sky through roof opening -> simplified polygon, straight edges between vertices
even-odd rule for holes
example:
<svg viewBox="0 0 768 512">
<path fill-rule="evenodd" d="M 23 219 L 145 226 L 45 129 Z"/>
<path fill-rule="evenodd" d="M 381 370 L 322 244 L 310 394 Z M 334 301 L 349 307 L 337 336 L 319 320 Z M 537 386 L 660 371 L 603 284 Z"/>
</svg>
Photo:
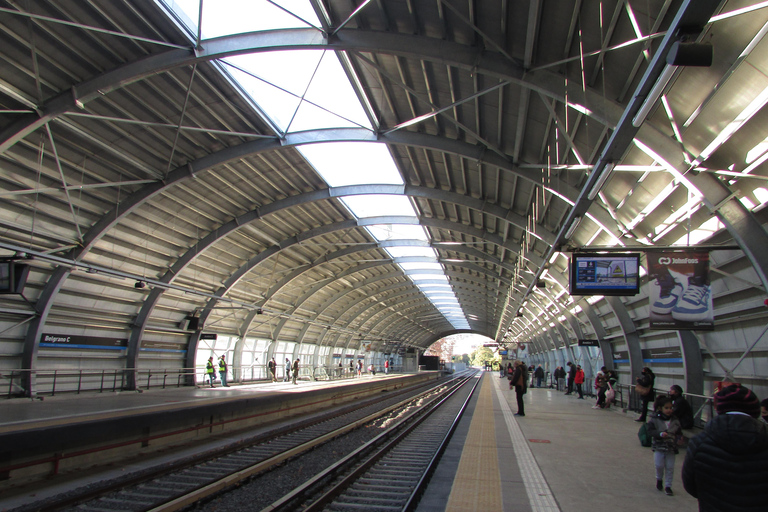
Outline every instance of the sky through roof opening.
<svg viewBox="0 0 768 512">
<path fill-rule="evenodd" d="M 371 120 L 340 60 L 345 55 L 325 50 L 288 50 L 259 52 L 222 59 L 222 68 L 261 111 L 271 125 L 284 134 L 319 129 L 362 128 L 374 132 Z M 469 325 L 460 307 L 435 250 L 428 246 L 429 237 L 424 227 L 420 226 L 416 210 L 408 197 L 402 195 L 365 194 L 340 197 L 345 206 L 357 219 L 397 217 L 399 222 L 384 223 L 365 227 L 373 238 L 379 242 L 391 258 L 425 258 L 418 261 L 396 262 L 428 298 L 414 272 L 434 272 L 427 277 L 433 284 L 438 277 L 448 286 L 450 301 L 433 304 L 456 329 L 470 329 Z M 327 142 L 302 145 L 297 149 L 330 187 L 372 185 L 405 185 L 386 144 L 355 142 Z M 217 0 L 204 3 L 201 23 L 203 39 L 264 30 L 320 27 L 321 23 L 310 3 L 305 0 L 285 0 L 271 3 L 265 0 Z M 199 0 L 161 0 L 188 29 L 191 42 L 196 38 L 200 4 Z"/>
</svg>

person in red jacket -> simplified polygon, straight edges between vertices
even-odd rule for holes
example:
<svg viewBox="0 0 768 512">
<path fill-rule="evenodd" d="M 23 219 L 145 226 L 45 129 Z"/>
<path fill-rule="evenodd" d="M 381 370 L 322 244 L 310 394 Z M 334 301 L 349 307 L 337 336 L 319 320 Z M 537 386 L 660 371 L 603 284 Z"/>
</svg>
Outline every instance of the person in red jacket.
<svg viewBox="0 0 768 512">
<path fill-rule="evenodd" d="M 580 365 L 577 365 L 577 369 L 576 374 L 574 379 L 574 383 L 576 386 L 577 391 L 579 395 L 578 399 L 583 399 L 583 392 L 582 388 L 585 378 L 585 374 Z"/>
</svg>

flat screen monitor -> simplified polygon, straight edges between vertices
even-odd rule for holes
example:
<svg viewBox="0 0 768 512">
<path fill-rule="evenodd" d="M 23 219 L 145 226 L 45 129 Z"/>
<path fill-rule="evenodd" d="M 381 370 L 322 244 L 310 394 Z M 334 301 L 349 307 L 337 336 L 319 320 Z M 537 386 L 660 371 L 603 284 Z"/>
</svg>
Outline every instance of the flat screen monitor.
<svg viewBox="0 0 768 512">
<path fill-rule="evenodd" d="M 22 293 L 29 271 L 29 266 L 10 260 L 0 260 L 0 294 L 18 294 Z"/>
<path fill-rule="evenodd" d="M 590 253 L 573 253 L 571 257 L 570 276 L 570 295 L 579 295 L 632 296 L 639 292 L 640 253 L 610 253 L 606 254 Z"/>
</svg>

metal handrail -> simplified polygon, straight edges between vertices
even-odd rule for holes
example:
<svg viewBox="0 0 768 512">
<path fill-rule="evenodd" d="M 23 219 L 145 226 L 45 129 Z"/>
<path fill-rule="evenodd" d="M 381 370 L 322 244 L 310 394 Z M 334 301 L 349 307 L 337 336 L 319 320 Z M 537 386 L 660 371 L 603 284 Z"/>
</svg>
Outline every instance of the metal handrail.
<svg viewBox="0 0 768 512">
<path fill-rule="evenodd" d="M 78 369 L 28 370 L 20 369 L 4 370 L 0 371 L 0 398 L 9 398 L 27 396 L 26 390 L 23 386 L 30 376 L 34 376 L 36 380 L 36 396 L 54 396 L 58 394 L 69 394 L 117 392 L 128 389 L 128 382 L 135 382 L 136 389 L 159 389 L 187 387 L 192 383 L 203 385 L 206 379 L 206 370 L 203 366 L 195 368 Z M 346 367 L 320 366 L 315 367 L 307 366 L 300 369 L 300 375 L 316 380 L 334 380 L 356 377 L 356 372 Z M 245 367 L 229 367 L 229 383 L 244 383 L 268 380 L 267 369 L 258 364 Z M 400 371 L 400 367 L 388 369 L 391 374 Z M 277 378 L 282 379 L 284 370 L 278 369 Z M 218 368 L 215 368 L 214 375 L 219 378 Z M 326 374 L 321 379 L 321 373 Z"/>
</svg>

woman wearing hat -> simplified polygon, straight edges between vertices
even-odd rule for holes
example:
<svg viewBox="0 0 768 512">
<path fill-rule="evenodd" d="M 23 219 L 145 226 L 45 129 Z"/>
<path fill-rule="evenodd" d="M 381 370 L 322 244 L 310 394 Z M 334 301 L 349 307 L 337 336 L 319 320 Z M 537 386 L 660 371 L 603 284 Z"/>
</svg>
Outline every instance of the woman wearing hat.
<svg viewBox="0 0 768 512">
<path fill-rule="evenodd" d="M 682 479 L 685 490 L 698 499 L 700 511 L 762 511 L 768 508 L 768 426 L 757 419 L 760 414 L 760 402 L 751 390 L 738 384 L 732 384 L 715 393 L 713 401 L 718 415 L 706 424 L 703 432 L 690 440 L 682 470 Z"/>
</svg>

